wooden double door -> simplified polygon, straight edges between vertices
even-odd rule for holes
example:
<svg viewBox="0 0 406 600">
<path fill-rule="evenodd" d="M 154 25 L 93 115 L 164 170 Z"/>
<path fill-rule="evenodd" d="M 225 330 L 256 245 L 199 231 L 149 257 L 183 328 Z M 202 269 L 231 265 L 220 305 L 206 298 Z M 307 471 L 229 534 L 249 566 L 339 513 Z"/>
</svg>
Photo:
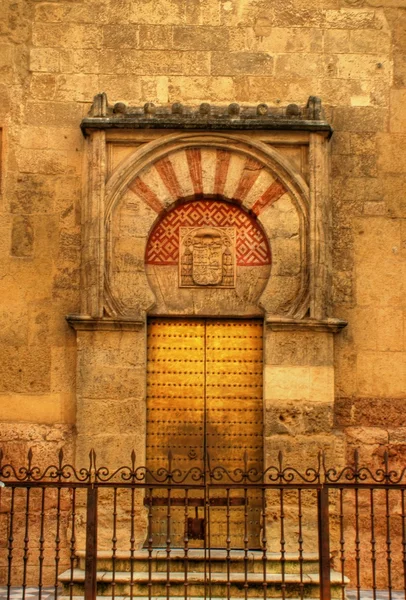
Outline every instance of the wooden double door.
<svg viewBox="0 0 406 600">
<path fill-rule="evenodd" d="M 168 464 L 168 454 L 171 450 L 173 467 L 186 471 L 195 466 L 206 472 L 209 463 L 211 468 L 220 465 L 231 471 L 244 466 L 244 453 L 250 466 L 262 471 L 263 462 L 263 323 L 256 320 L 171 319 L 156 318 L 150 320 L 148 326 L 147 423 L 147 467 L 154 471 Z M 258 547 L 261 509 L 258 494 L 251 493 L 244 499 L 243 490 L 234 489 L 230 492 L 233 499 L 227 520 L 234 545 L 242 546 L 241 530 L 244 519 L 249 523 L 249 547 Z M 187 501 L 192 505 L 195 523 L 210 520 L 210 546 L 224 548 L 226 536 L 226 490 L 218 490 L 212 495 L 210 514 L 204 509 L 203 500 Z M 164 501 L 165 493 L 161 490 L 162 499 L 153 506 L 152 535 L 156 546 L 165 545 L 167 537 L 167 508 Z M 185 535 L 185 511 L 181 500 L 175 501 L 172 494 L 171 523 L 171 539 L 174 546 L 182 546 Z M 202 546 L 208 535 L 206 531 L 191 544 L 197 547 Z M 188 538 L 199 537 L 196 532 L 190 531 Z M 175 495 L 182 496 L 184 492 L 177 491 Z M 193 496 L 200 496 L 196 490 Z"/>
</svg>

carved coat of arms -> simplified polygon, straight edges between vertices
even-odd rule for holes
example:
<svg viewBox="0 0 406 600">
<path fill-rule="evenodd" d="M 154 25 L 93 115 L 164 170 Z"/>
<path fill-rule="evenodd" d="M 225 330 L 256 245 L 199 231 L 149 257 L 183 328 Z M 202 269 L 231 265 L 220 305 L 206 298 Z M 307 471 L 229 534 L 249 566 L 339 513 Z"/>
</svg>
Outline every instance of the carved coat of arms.
<svg viewBox="0 0 406 600">
<path fill-rule="evenodd" d="M 180 251 L 179 274 L 179 287 L 191 287 L 210 286 L 231 288 L 235 286 L 235 227 L 211 227 L 207 226 L 194 228 L 188 227 L 180 227 L 179 232 L 180 237 L 179 244 Z"/>
</svg>

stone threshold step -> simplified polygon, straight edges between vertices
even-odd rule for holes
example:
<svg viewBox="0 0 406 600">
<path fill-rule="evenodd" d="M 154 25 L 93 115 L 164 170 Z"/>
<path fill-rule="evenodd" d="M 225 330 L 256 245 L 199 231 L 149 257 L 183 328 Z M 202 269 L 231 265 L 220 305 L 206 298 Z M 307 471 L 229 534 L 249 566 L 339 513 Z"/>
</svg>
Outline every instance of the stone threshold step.
<svg viewBox="0 0 406 600">
<path fill-rule="evenodd" d="M 227 560 L 227 551 L 222 549 L 207 549 L 206 551 L 199 549 L 188 549 L 188 560 L 200 560 L 223 561 Z M 133 558 L 133 560 L 148 560 L 149 554 L 147 549 L 135 550 L 131 558 L 131 551 L 116 551 L 115 558 L 119 560 L 128 560 Z M 308 562 L 318 562 L 318 553 L 303 553 L 301 558 L 299 553 L 290 552 L 286 552 L 283 559 L 287 562 L 302 560 Z M 159 560 L 166 560 L 168 555 L 165 548 L 154 548 L 151 553 L 151 558 Z M 264 557 L 263 551 L 259 550 L 247 550 L 247 556 L 250 560 L 257 561 L 262 561 Z M 170 560 L 185 560 L 185 553 L 184 549 L 174 549 L 170 551 Z M 229 555 L 230 559 L 243 561 L 246 555 L 244 550 L 231 550 Z M 266 557 L 268 562 L 280 562 L 282 557 L 281 553 L 267 552 Z M 97 558 L 104 559 L 113 559 L 113 554 L 111 550 L 99 550 L 97 553 Z M 85 558 L 85 550 L 77 550 L 76 555 L 81 558 Z"/>
<path fill-rule="evenodd" d="M 137 596 L 133 595 L 131 600 L 166 600 L 167 596 L 160 596 L 152 595 L 151 597 L 147 596 Z M 58 596 L 58 600 L 84 600 L 84 596 L 79 596 Z M 189 596 L 186 598 L 193 598 L 193 600 L 207 600 L 208 596 Z M 170 595 L 171 600 L 186 600 L 184 595 L 176 596 Z M 130 596 L 123 596 L 115 595 L 114 598 L 116 600 L 128 600 Z M 264 595 L 256 597 L 249 597 L 249 600 L 264 600 Z M 210 600 L 226 600 L 222 597 L 210 596 Z M 95 600 L 106 600 L 107 596 L 96 596 Z M 283 597 L 273 596 L 271 600 L 283 600 Z M 299 597 L 289 597 L 289 600 L 304 600 Z M 307 598 L 305 600 L 314 600 L 316 599 Z"/>
<path fill-rule="evenodd" d="M 245 576 L 245 572 L 230 573 L 229 580 L 226 573 L 221 573 L 213 572 L 205 577 L 204 573 L 188 571 L 188 584 L 210 582 L 213 584 L 220 583 L 244 583 L 246 578 L 248 583 L 262 584 L 264 580 L 262 573 L 249 573 Z M 113 575 L 112 571 L 96 571 L 97 582 L 102 583 L 112 583 L 113 581 L 118 584 L 134 582 L 139 583 L 148 583 L 149 579 L 148 573 L 144 572 L 117 572 Z M 299 574 L 285 574 L 284 579 L 280 573 L 267 573 L 266 582 L 270 584 L 279 584 L 283 581 L 287 584 L 319 584 L 319 573 L 310 574 L 304 572 L 301 578 Z M 166 572 L 151 572 L 151 583 L 185 583 L 185 577 L 183 572 L 169 572 L 169 579 Z M 72 573 L 70 569 L 60 575 L 58 579 L 62 583 L 69 584 L 70 582 L 81 583 L 85 581 L 85 571 L 78 569 L 74 569 Z M 341 573 L 330 571 L 330 580 L 332 584 L 340 584 L 342 581 Z M 345 576 L 344 583 L 349 581 Z"/>
</svg>

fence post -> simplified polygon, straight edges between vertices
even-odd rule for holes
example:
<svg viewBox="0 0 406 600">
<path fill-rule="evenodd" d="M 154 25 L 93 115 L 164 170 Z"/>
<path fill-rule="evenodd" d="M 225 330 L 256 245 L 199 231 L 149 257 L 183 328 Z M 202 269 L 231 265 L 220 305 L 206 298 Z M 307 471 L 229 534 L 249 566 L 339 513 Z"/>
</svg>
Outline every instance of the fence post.
<svg viewBox="0 0 406 600">
<path fill-rule="evenodd" d="M 98 489 L 93 483 L 87 489 L 87 510 L 86 533 L 86 545 L 85 568 L 85 579 L 84 594 L 85 600 L 96 600 L 97 590 L 97 511 Z"/>
<path fill-rule="evenodd" d="M 318 490 L 318 535 L 319 557 L 320 595 L 320 600 L 331 600 L 330 577 L 330 550 L 329 527 L 329 495 L 328 488 L 324 486 Z"/>
</svg>

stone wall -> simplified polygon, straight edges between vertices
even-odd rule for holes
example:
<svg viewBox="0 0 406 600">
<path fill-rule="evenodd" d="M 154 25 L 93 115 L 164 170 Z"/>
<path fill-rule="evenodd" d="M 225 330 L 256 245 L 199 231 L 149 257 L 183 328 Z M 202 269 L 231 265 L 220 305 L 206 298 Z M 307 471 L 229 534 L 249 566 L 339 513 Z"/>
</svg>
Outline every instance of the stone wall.
<svg viewBox="0 0 406 600">
<path fill-rule="evenodd" d="M 273 407 L 269 415 L 276 447 L 299 433 L 310 438 L 332 424 L 338 434 L 345 434 L 348 451 L 360 444 L 366 456 L 374 455 L 379 462 L 383 446 L 389 445 L 392 453 L 403 459 L 406 428 L 403 407 L 406 386 L 405 297 L 406 210 L 405 203 L 406 158 L 401 149 L 406 140 L 406 12 L 400 0 L 318 0 L 310 6 L 304 1 L 226 0 L 83 0 L 73 1 L 3 0 L 0 18 L 0 123 L 2 138 L 0 216 L 0 317 L 0 393 L 2 429 L 11 448 L 26 448 L 26 430 L 36 432 L 30 439 L 72 448 L 72 437 L 67 432 L 51 442 L 43 432 L 55 423 L 60 431 L 71 432 L 76 422 L 76 334 L 65 321 L 65 314 L 79 312 L 80 292 L 80 216 L 84 142 L 79 126 L 95 93 L 105 90 L 112 102 L 122 100 L 132 104 L 180 102 L 252 103 L 267 102 L 269 106 L 285 106 L 293 101 L 303 105 L 310 94 L 322 96 L 328 119 L 335 129 L 331 144 L 331 192 L 333 203 L 333 316 L 348 320 L 349 326 L 335 338 L 335 406 L 333 414 L 315 418 L 319 404 L 298 411 L 287 396 L 284 408 Z M 304 359 L 301 352 L 313 352 L 311 343 L 298 341 L 299 349 L 289 350 L 280 338 L 272 361 L 299 366 L 305 360 L 316 369 L 330 347 Z M 120 377 L 123 366 L 109 363 L 110 376 Z M 86 333 L 83 338 L 82 356 L 86 351 Z"/>
</svg>

